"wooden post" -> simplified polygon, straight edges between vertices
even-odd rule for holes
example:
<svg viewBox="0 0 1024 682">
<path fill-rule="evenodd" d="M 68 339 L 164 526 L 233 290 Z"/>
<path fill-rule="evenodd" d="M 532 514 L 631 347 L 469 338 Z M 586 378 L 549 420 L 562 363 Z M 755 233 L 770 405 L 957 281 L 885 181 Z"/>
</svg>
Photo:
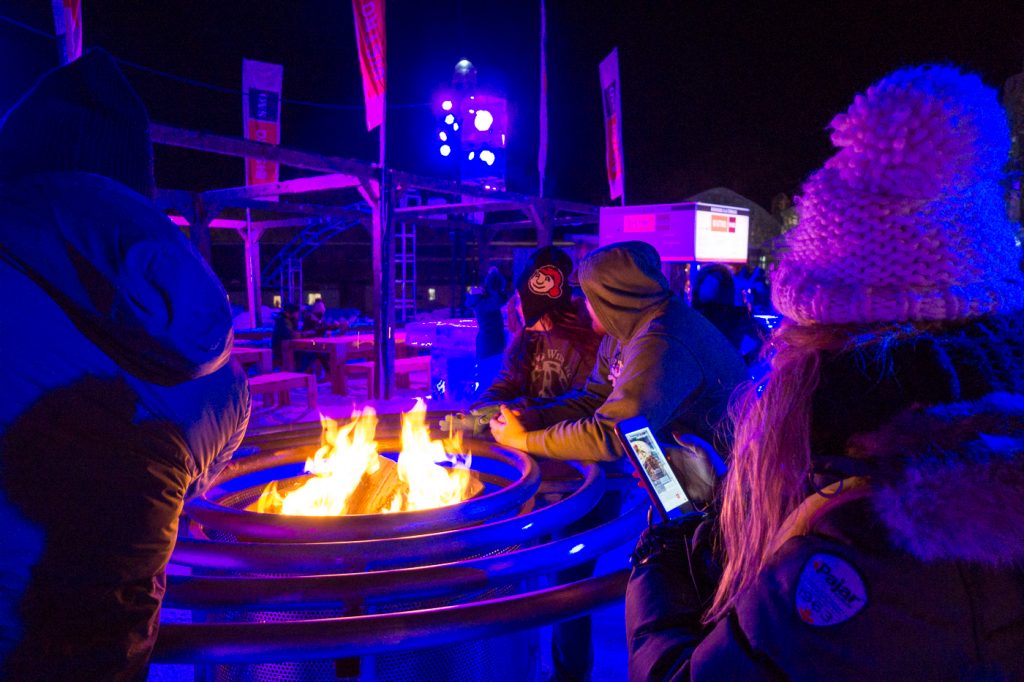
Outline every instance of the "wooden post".
<svg viewBox="0 0 1024 682">
<path fill-rule="evenodd" d="M 394 232 L 391 214 L 394 200 L 393 180 L 386 166 L 386 133 L 387 109 L 385 92 L 383 105 L 384 113 L 379 129 L 379 182 L 374 216 L 372 252 L 373 264 L 375 314 L 374 323 L 374 376 L 373 397 L 379 399 L 390 399 L 394 383 L 394 340 L 393 336 L 394 316 Z"/>
<path fill-rule="evenodd" d="M 191 243 L 208 264 L 211 262 L 212 250 L 210 231 L 210 222 L 214 216 L 209 213 L 205 204 L 200 195 L 196 194 L 194 198 L 193 207 L 193 218 L 190 222 L 189 229 L 189 235 Z"/>
<path fill-rule="evenodd" d="M 535 225 L 537 233 L 537 247 L 549 246 L 553 244 L 553 233 L 554 211 L 550 206 L 538 202 L 536 203 L 530 203 L 527 208 L 527 213 Z"/>
<path fill-rule="evenodd" d="M 486 275 L 490 262 L 489 232 L 486 224 L 482 224 L 474 230 L 477 242 L 478 254 L 478 270 L 481 274 L 481 279 Z"/>
<path fill-rule="evenodd" d="M 244 243 L 247 291 L 247 298 L 250 327 L 257 328 L 263 326 L 262 313 L 261 272 L 260 251 L 260 240 L 263 230 L 258 227 L 253 227 L 249 210 L 247 212 L 246 229 L 239 231 Z"/>
<path fill-rule="evenodd" d="M 393 393 L 395 348 L 394 341 L 394 224 L 390 212 L 394 199 L 393 178 L 384 170 L 379 195 L 379 210 L 374 213 L 374 279 L 376 310 L 375 323 L 374 398 L 389 399 Z"/>
</svg>

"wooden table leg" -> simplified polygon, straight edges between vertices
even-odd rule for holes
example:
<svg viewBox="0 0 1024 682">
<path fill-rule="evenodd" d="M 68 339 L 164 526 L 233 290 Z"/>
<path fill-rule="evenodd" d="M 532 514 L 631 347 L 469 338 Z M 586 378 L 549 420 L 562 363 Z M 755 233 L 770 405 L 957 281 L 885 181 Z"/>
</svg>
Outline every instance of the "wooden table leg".
<svg viewBox="0 0 1024 682">
<path fill-rule="evenodd" d="M 346 355 L 343 348 L 339 345 L 333 345 L 330 356 L 330 371 L 332 392 L 339 395 L 348 395 L 347 380 L 345 375 L 344 368 L 346 360 Z"/>
<path fill-rule="evenodd" d="M 310 410 L 317 410 L 318 406 L 318 391 L 316 377 L 313 375 L 309 375 L 307 381 L 307 404 Z"/>
</svg>

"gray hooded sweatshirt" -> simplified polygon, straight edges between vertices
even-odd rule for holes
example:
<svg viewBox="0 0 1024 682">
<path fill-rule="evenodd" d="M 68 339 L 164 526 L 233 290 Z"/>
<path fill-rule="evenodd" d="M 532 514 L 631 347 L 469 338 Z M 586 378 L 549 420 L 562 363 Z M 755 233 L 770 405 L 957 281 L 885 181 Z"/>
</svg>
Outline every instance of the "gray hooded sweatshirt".
<svg viewBox="0 0 1024 682">
<path fill-rule="evenodd" d="M 625 454 L 614 431 L 617 422 L 639 415 L 646 417 L 658 438 L 668 443 L 673 432 L 693 433 L 713 443 L 717 426 L 724 415 L 731 391 L 746 378 L 745 364 L 726 338 L 707 321 L 673 294 L 660 270 L 660 259 L 654 247 L 642 242 L 624 242 L 606 246 L 591 253 L 579 264 L 578 279 L 595 314 L 608 333 L 599 349 L 595 368 L 583 389 L 521 410 L 527 434 L 527 451 L 550 458 L 613 462 Z"/>
</svg>

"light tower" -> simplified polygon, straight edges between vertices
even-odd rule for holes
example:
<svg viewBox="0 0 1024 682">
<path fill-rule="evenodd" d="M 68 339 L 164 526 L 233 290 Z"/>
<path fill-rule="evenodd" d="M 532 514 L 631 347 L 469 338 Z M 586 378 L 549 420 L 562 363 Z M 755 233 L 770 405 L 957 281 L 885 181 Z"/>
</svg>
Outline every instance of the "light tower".
<svg viewBox="0 0 1024 682">
<path fill-rule="evenodd" d="M 460 180 L 496 189 L 503 189 L 505 181 L 505 147 L 507 136 L 507 103 L 503 97 L 482 92 L 477 86 L 477 68 L 468 60 L 464 59 L 455 64 L 450 91 L 441 94 L 438 116 L 437 134 L 438 152 L 442 157 L 448 158 Z"/>
</svg>

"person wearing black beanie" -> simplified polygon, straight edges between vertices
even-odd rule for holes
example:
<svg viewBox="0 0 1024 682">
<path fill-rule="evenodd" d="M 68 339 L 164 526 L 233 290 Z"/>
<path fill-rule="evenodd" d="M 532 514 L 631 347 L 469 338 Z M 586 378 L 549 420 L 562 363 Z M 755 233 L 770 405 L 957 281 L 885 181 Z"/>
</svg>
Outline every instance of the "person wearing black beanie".
<svg viewBox="0 0 1024 682">
<path fill-rule="evenodd" d="M 516 284 L 520 309 L 525 328 L 514 335 L 503 356 L 501 369 L 494 381 L 479 395 L 471 409 L 481 410 L 505 403 L 520 407 L 527 405 L 533 399 L 548 399 L 560 396 L 574 389 L 582 389 L 594 365 L 601 336 L 592 330 L 589 317 L 580 305 L 574 305 L 569 281 L 573 266 L 568 254 L 556 246 L 540 247 L 531 254 Z"/>
</svg>

